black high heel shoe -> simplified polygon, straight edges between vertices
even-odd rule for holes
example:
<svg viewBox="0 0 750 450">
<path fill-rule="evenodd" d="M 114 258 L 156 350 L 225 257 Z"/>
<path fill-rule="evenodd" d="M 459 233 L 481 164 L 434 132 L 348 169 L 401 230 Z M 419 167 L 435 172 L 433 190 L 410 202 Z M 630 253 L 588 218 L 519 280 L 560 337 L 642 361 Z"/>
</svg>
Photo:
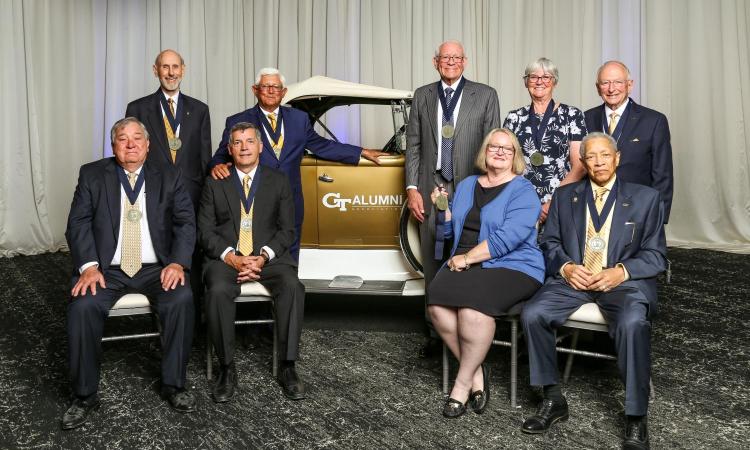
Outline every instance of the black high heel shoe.
<svg viewBox="0 0 750 450">
<path fill-rule="evenodd" d="M 469 400 L 468 398 L 466 403 L 462 403 L 454 398 L 448 397 L 445 402 L 442 414 L 447 418 L 456 418 L 462 415 L 466 412 L 467 406 Z"/>
<path fill-rule="evenodd" d="M 481 366 L 483 375 L 483 390 L 474 391 L 470 393 L 468 404 L 471 410 L 478 414 L 482 414 L 486 408 L 490 398 L 490 387 L 489 383 L 490 369 L 484 362 Z"/>
</svg>

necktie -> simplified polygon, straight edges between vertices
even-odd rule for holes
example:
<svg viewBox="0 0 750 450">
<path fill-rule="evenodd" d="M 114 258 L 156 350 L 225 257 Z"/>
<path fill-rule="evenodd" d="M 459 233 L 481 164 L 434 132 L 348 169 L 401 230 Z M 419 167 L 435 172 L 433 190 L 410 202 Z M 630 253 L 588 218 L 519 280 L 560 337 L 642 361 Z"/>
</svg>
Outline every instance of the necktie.
<svg viewBox="0 0 750 450">
<path fill-rule="evenodd" d="M 611 135 L 614 133 L 618 120 L 617 120 L 619 116 L 620 115 L 613 111 L 610 115 L 610 119 L 608 127 L 608 134 Z"/>
<path fill-rule="evenodd" d="M 175 138 L 175 130 L 172 130 L 171 126 L 167 117 L 165 113 L 163 119 L 167 136 L 168 142 Z M 174 101 L 171 97 L 167 101 L 172 117 L 175 117 Z M 170 152 L 173 164 L 176 160 L 177 151 L 170 148 Z"/>
<path fill-rule="evenodd" d="M 249 212 L 245 212 L 244 206 L 241 201 L 240 209 L 241 211 L 241 223 L 249 223 L 251 227 L 240 227 L 238 249 L 243 256 L 248 256 L 252 254 L 253 250 L 252 228 L 251 224 L 252 224 L 253 211 L 254 205 L 251 207 Z M 245 175 L 243 179 L 243 189 L 246 198 L 249 194 L 250 186 L 250 175 Z"/>
<path fill-rule="evenodd" d="M 452 158 L 453 138 L 447 138 L 443 137 L 441 144 L 441 174 L 446 181 L 453 181 L 453 163 Z M 446 105 L 450 105 L 454 90 L 448 86 L 445 90 Z M 447 124 L 453 125 L 453 119 L 451 116 L 446 122 L 444 114 L 441 114 L 443 127 Z"/>
<path fill-rule="evenodd" d="M 121 253 L 121 270 L 132 278 L 138 272 L 142 266 L 141 253 L 141 245 L 140 222 L 141 214 L 137 204 L 131 205 L 129 201 L 125 201 L 123 211 L 124 218 L 123 223 L 123 239 Z M 131 188 L 134 188 L 137 177 L 137 173 L 129 173 L 127 174 Z"/>
<path fill-rule="evenodd" d="M 598 235 L 604 239 L 607 231 L 604 228 L 600 229 L 600 233 L 596 232 L 591 218 L 589 218 L 587 229 L 587 242 L 584 254 L 584 266 L 594 274 L 601 272 L 603 265 L 603 251 L 592 251 L 588 243 L 591 238 Z M 596 190 L 595 205 L 598 212 L 601 213 L 604 203 L 604 196 L 609 189 L 603 187 Z"/>
<path fill-rule="evenodd" d="M 284 140 L 283 135 L 279 134 L 279 139 L 275 144 L 273 141 L 271 142 L 273 150 L 276 155 L 277 159 L 279 159 Z M 272 129 L 275 133 L 277 125 L 276 116 L 274 113 L 269 113 L 267 117 L 270 123 Z"/>
</svg>

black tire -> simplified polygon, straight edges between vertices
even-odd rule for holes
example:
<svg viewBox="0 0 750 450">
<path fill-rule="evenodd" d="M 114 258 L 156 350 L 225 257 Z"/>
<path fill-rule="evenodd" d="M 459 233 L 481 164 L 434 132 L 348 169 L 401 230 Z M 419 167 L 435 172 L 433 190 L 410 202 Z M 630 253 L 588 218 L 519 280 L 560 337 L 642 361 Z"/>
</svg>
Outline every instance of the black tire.
<svg viewBox="0 0 750 450">
<path fill-rule="evenodd" d="M 399 240 L 401 249 L 404 256 L 412 267 L 421 274 L 423 274 L 423 267 L 421 261 L 420 223 L 413 217 L 405 202 L 402 208 L 399 224 Z"/>
</svg>

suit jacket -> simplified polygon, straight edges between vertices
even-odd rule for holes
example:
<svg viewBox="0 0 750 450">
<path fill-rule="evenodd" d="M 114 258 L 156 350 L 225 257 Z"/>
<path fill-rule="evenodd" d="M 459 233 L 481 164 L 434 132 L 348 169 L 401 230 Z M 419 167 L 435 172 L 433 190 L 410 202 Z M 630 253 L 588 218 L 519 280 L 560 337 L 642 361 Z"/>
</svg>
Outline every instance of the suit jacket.
<svg viewBox="0 0 750 450">
<path fill-rule="evenodd" d="M 294 198 L 295 216 L 295 223 L 297 227 L 301 226 L 304 215 L 304 208 L 300 170 L 301 161 L 306 148 L 314 154 L 326 160 L 340 161 L 349 164 L 358 164 L 362 148 L 337 142 L 322 137 L 315 132 L 306 112 L 289 107 L 281 106 L 280 113 L 283 118 L 284 142 L 280 157 L 277 158 L 261 124 L 262 113 L 257 103 L 254 107 L 227 118 L 221 142 L 210 164 L 211 167 L 223 163 L 231 162 L 231 157 L 228 152 L 227 145 L 229 138 L 229 131 L 234 124 L 241 122 L 248 122 L 260 127 L 263 144 L 263 151 L 260 156 L 260 165 L 280 170 L 286 174 L 289 180 Z"/>
<path fill-rule="evenodd" d="M 84 165 L 80 170 L 78 182 L 71 206 L 65 235 L 72 255 L 76 270 L 89 261 L 97 261 L 101 269 L 108 269 L 116 250 L 120 229 L 122 199 L 117 171 L 122 169 L 114 158 L 110 157 Z M 163 266 L 176 262 L 189 270 L 196 238 L 195 217 L 192 203 L 182 183 L 178 168 L 168 167 L 158 169 L 147 161 L 143 167 L 145 180 L 146 206 L 149 232 L 159 263 Z"/>
<path fill-rule="evenodd" d="M 656 111 L 637 104 L 630 98 L 628 106 L 628 117 L 618 141 L 618 149 L 621 153 L 619 165 L 617 169 L 617 175 L 619 180 L 649 186 L 659 191 L 664 208 L 664 223 L 668 222 L 670 213 L 673 193 L 673 177 L 672 152 L 668 122 L 665 115 Z M 603 104 L 585 112 L 586 125 L 589 132 L 599 131 L 606 132 L 603 126 L 605 122 L 605 106 Z"/>
<path fill-rule="evenodd" d="M 172 162 L 160 105 L 160 98 L 163 94 L 160 87 L 155 93 L 131 102 L 127 106 L 125 116 L 138 118 L 146 127 L 150 136 L 150 149 L 147 160 L 156 166 L 171 166 L 175 165 L 181 169 L 184 184 L 195 207 L 197 208 L 204 179 L 208 173 L 208 166 L 212 155 L 210 117 L 208 107 L 205 103 L 188 96 L 181 92 L 179 98 L 181 113 L 180 138 L 183 146 L 177 151 L 176 162 Z"/>
<path fill-rule="evenodd" d="M 425 205 L 429 204 L 429 196 L 434 187 L 434 176 L 438 154 L 438 134 L 440 130 L 437 125 L 438 103 L 438 84 L 434 82 L 417 89 L 414 94 L 409 120 L 406 131 L 407 144 L 405 173 L 407 186 L 416 185 L 422 194 Z M 455 125 L 453 155 L 454 186 L 469 175 L 477 173 L 474 163 L 478 151 L 484 138 L 489 131 L 500 126 L 499 100 L 496 90 L 483 84 L 466 80 L 461 96 L 461 103 Z"/>
<path fill-rule="evenodd" d="M 613 267 L 618 263 L 623 263 L 630 277 L 623 285 L 629 285 L 643 292 L 650 301 L 656 301 L 656 284 L 655 277 L 666 269 L 666 243 L 663 222 L 663 208 L 660 202 L 658 191 L 642 185 L 624 182 L 618 178 L 619 182 L 616 201 L 610 214 L 613 214 L 608 242 L 606 267 Z M 548 277 L 560 279 L 560 268 L 567 262 L 582 264 L 587 229 L 585 187 L 590 180 L 584 180 L 558 188 L 552 200 L 541 241 L 541 248 L 544 253 Z"/>
<path fill-rule="evenodd" d="M 297 264 L 288 251 L 296 237 L 294 218 L 294 209 L 289 181 L 283 172 L 267 167 L 259 167 L 256 175 L 259 183 L 253 203 L 252 235 L 253 239 L 253 255 L 259 255 L 262 247 L 267 246 L 274 250 L 275 256 L 268 264 L 285 264 L 296 266 Z M 239 236 L 241 216 L 241 199 L 235 184 L 236 172 L 233 168 L 230 176 L 221 180 L 207 178 L 203 191 L 198 215 L 199 241 L 207 258 L 220 259 L 222 253 L 229 247 L 236 248 Z"/>
</svg>

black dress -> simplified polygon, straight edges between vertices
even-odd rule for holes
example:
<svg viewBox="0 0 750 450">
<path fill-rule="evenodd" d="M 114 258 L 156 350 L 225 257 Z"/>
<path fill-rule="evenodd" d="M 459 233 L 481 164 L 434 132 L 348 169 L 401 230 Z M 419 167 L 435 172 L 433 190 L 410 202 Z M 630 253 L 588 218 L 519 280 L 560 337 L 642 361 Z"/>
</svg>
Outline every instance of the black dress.
<svg viewBox="0 0 750 450">
<path fill-rule="evenodd" d="M 515 304 L 533 295 L 541 285 L 537 280 L 522 272 L 505 268 L 482 268 L 481 263 L 473 264 L 468 270 L 457 272 L 450 271 L 446 265 L 442 267 L 428 288 L 428 304 L 460 308 L 467 307 L 491 316 L 502 316 Z M 483 188 L 478 181 L 475 186 L 473 206 L 467 215 L 455 254 L 459 255 L 467 252 L 478 244 L 481 222 L 480 209 L 490 202 L 502 192 L 508 183 L 504 183 L 495 187 Z"/>
</svg>

